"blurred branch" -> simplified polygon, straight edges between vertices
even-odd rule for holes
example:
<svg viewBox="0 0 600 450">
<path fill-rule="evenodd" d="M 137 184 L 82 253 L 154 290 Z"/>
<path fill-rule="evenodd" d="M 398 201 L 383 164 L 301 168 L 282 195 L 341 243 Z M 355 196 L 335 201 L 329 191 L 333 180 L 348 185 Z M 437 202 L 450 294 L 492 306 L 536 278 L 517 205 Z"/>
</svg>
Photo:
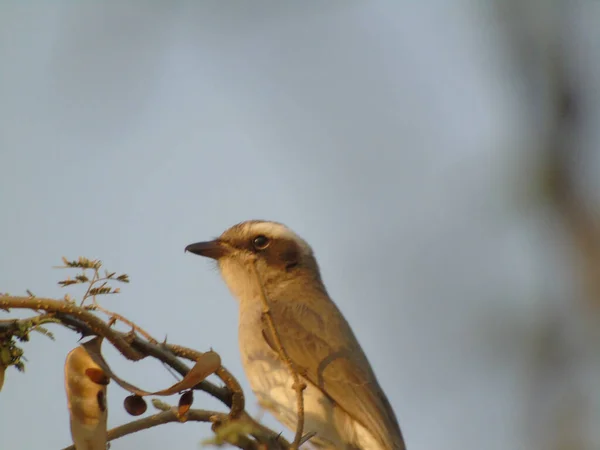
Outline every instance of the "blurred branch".
<svg viewBox="0 0 600 450">
<path fill-rule="evenodd" d="M 571 82 L 569 70 L 563 50 L 559 45 L 548 45 L 549 70 L 547 74 L 551 81 L 549 120 L 544 153 L 547 194 L 569 239 L 574 245 L 575 255 L 579 264 L 573 272 L 579 279 L 583 288 L 584 309 L 597 314 L 600 310 L 600 227 L 582 197 L 574 163 L 581 155 L 574 139 L 581 123 L 580 93 Z M 551 413 L 551 434 L 548 442 L 542 443 L 558 450 L 567 449 L 571 450 L 587 448 L 583 423 L 586 417 L 585 396 L 581 394 L 581 389 L 568 374 L 572 369 L 573 343 L 568 341 L 564 331 L 569 319 L 555 316 L 546 323 L 541 335 L 538 351 L 538 384 L 541 377 L 551 378 L 561 373 L 561 389 L 566 389 L 558 408 Z M 574 311 L 578 306 L 574 300 L 570 300 Z M 586 327 L 582 320 L 578 326 Z M 537 402 L 544 404 L 541 397 Z"/>
<path fill-rule="evenodd" d="M 578 95 L 574 87 L 568 83 L 565 66 L 560 59 L 556 57 L 556 70 L 554 82 L 555 90 L 555 109 L 553 131 L 548 139 L 547 155 L 549 160 L 550 188 L 550 197 L 567 227 L 571 239 L 575 245 L 580 259 L 581 279 L 585 292 L 585 299 L 594 312 L 600 312 L 600 228 L 598 220 L 586 205 L 578 189 L 578 185 L 573 164 L 581 155 L 577 148 L 574 148 L 572 136 L 576 131 L 581 112 Z"/>
</svg>

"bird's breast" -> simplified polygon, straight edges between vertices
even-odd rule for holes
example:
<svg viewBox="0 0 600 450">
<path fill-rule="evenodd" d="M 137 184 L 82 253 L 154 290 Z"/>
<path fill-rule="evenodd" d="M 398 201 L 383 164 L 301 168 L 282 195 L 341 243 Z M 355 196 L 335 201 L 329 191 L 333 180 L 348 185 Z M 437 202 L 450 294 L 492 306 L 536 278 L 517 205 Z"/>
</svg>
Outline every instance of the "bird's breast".
<svg viewBox="0 0 600 450">
<path fill-rule="evenodd" d="M 239 343 L 243 367 L 252 389 L 262 407 L 271 412 L 276 419 L 292 430 L 296 430 L 297 418 L 297 401 L 296 392 L 293 388 L 294 380 L 286 365 L 268 344 L 263 335 L 262 312 L 260 308 L 251 307 L 241 301 L 239 328 Z M 304 433 L 315 432 L 317 437 L 310 441 L 318 444 L 318 448 L 325 450 L 382 450 L 370 432 L 349 416 L 322 391 L 308 380 L 300 377 L 306 385 L 303 396 L 305 424 Z"/>
<path fill-rule="evenodd" d="M 251 387 L 261 406 L 273 414 L 275 418 L 293 431 L 297 423 L 297 400 L 296 393 L 293 388 L 294 380 L 286 365 L 268 345 L 262 335 L 262 327 L 245 326 L 240 322 L 239 341 L 243 366 Z M 343 448 L 342 440 L 334 424 L 335 406 L 327 396 L 311 383 L 303 379 L 307 386 L 303 393 L 303 397 L 305 416 L 305 432 L 315 431 L 319 437 L 332 443 L 334 448 Z"/>
</svg>

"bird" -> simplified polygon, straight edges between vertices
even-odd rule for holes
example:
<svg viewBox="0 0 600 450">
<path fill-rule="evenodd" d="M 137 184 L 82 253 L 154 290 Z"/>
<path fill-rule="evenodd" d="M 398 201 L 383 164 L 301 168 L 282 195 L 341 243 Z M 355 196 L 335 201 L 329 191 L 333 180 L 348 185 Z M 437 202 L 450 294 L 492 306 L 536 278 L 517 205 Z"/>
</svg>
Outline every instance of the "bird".
<svg viewBox="0 0 600 450">
<path fill-rule="evenodd" d="M 290 430 L 295 431 L 298 419 L 296 390 L 289 364 L 306 387 L 303 392 L 304 412 L 304 431 L 315 433 L 309 443 L 320 450 L 407 450 L 396 415 L 351 327 L 327 292 L 312 248 L 306 241 L 282 223 L 262 220 L 248 220 L 228 228 L 216 239 L 187 245 L 185 251 L 216 260 L 222 278 L 239 304 L 239 320 L 238 337 L 243 369 L 259 404 Z M 272 322 L 265 316 L 268 309 Z M 273 335 L 273 327 L 279 338 Z"/>
</svg>

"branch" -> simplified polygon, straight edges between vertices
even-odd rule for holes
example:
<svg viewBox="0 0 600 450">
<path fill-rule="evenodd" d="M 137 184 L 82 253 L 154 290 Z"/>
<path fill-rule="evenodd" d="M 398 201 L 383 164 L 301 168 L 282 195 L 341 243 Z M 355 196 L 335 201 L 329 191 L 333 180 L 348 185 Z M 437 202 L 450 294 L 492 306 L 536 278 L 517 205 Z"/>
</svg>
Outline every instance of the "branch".
<svg viewBox="0 0 600 450">
<path fill-rule="evenodd" d="M 27 328 L 48 323 L 59 323 L 60 321 L 56 319 L 54 313 L 48 313 L 46 314 L 40 314 L 26 318 L 18 319 L 4 319 L 0 320 L 0 333 L 7 333 L 11 334 L 19 331 L 23 327 L 21 326 L 26 326 Z"/>
<path fill-rule="evenodd" d="M 82 320 L 89 326 L 93 334 L 105 337 L 110 342 L 114 345 L 117 350 L 130 360 L 135 361 L 142 359 L 145 356 L 137 351 L 125 340 L 121 334 L 115 331 L 102 320 L 89 312 L 83 308 L 77 306 L 73 303 L 63 300 L 56 300 L 47 298 L 33 297 L 24 297 L 0 295 L 0 309 L 8 309 L 13 308 L 18 309 L 43 310 L 47 312 L 62 313 L 67 314 Z"/>
<path fill-rule="evenodd" d="M 51 313 L 24 319 L 0 320 L 0 335 L 18 329 L 20 324 L 52 318 L 52 322 L 58 322 L 67 328 L 87 336 L 95 335 L 104 337 L 110 342 L 125 356 L 130 355 L 136 360 L 148 356 L 154 357 L 184 376 L 191 370 L 179 357 L 196 362 L 202 353 L 192 349 L 178 345 L 145 341 L 134 333 L 125 333 L 115 330 L 91 312 L 68 301 L 34 297 L 17 297 L 0 294 L 0 309 L 30 309 L 38 311 L 43 310 Z M 220 426 L 237 419 L 250 425 L 254 437 L 261 442 L 272 443 L 276 448 L 289 449 L 291 445 L 281 435 L 260 424 L 245 412 L 245 400 L 242 388 L 236 378 L 225 368 L 221 366 L 215 373 L 226 386 L 219 387 L 205 379 L 193 388 L 206 392 L 230 408 L 229 414 L 221 413 L 213 413 L 213 425 Z M 142 419 L 131 424 L 145 423 Z M 169 415 L 163 415 L 161 420 L 165 420 Z M 198 420 L 195 415 L 191 420 Z"/>
<path fill-rule="evenodd" d="M 178 415 L 176 411 L 172 410 L 165 411 L 124 424 L 108 431 L 108 440 L 112 441 L 131 434 L 157 426 L 168 423 L 183 423 L 191 421 L 211 423 L 216 420 L 223 420 L 227 415 L 223 413 L 212 411 L 197 409 L 190 409 L 183 417 Z M 255 442 L 248 438 L 241 437 L 238 442 L 228 442 L 241 449 L 248 450 L 255 450 L 258 448 Z M 74 444 L 62 450 L 76 450 Z"/>
<path fill-rule="evenodd" d="M 190 370 L 188 366 L 178 359 L 177 355 L 167 348 L 169 345 L 149 342 L 142 339 L 135 335 L 116 332 L 125 338 L 129 339 L 131 347 L 144 354 L 156 358 L 178 372 L 181 376 L 185 376 Z M 233 393 L 228 387 L 220 387 L 206 380 L 197 384 L 196 389 L 201 390 L 216 398 L 231 409 Z M 87 325 L 79 320 L 67 315 L 59 315 L 60 321 L 77 331 L 82 332 L 86 335 L 93 334 L 86 329 Z M 201 354 L 196 351 L 196 355 Z M 240 384 L 236 382 L 238 387 Z"/>
<path fill-rule="evenodd" d="M 281 339 L 276 329 L 263 283 L 262 282 L 256 264 L 256 260 L 254 260 L 252 266 L 258 283 L 260 288 L 261 298 L 263 305 L 263 313 L 265 317 L 277 348 L 279 355 L 285 363 L 294 381 L 293 388 L 296 392 L 297 404 L 297 425 L 294 440 L 291 449 L 297 450 L 302 443 L 304 423 L 304 407 L 303 392 L 307 385 L 301 381 L 299 376 L 295 369 L 291 360 L 282 344 Z"/>
<path fill-rule="evenodd" d="M 89 311 L 62 300 L 44 299 L 45 304 L 41 305 L 35 304 L 35 308 L 25 306 L 40 299 L 36 298 L 32 299 L 26 297 L 16 297 L 0 295 L 0 308 L 6 308 L 50 310 L 50 306 L 60 305 L 57 309 L 62 311 L 61 305 L 78 310 L 78 317 L 66 311 L 54 313 L 54 317 L 64 324 L 67 328 L 80 333 L 84 336 L 98 335 L 104 337 L 112 343 L 119 351 L 123 348 L 145 356 L 151 356 L 166 364 L 183 376 L 189 372 L 189 367 L 182 362 L 172 353 L 166 349 L 160 344 L 156 344 L 145 341 L 134 335 L 117 331 L 111 328 Z M 232 392 L 225 388 L 219 387 L 205 380 L 200 383 L 197 388 L 218 399 L 228 407 L 232 406 Z M 15 326 L 15 320 L 0 321 L 0 333 Z M 121 348 L 114 344 L 116 342 L 123 343 Z M 18 322 L 26 321 L 31 319 L 19 319 Z"/>
<path fill-rule="evenodd" d="M 234 419 L 239 417 L 245 409 L 245 398 L 240 384 L 230 372 L 222 366 L 214 373 L 216 374 L 226 385 L 231 393 L 231 399 L 229 404 L 230 410 L 229 418 Z M 195 362 L 201 355 L 201 353 L 195 350 L 185 347 L 177 345 L 164 343 L 163 346 L 174 354 L 178 356 Z"/>
<path fill-rule="evenodd" d="M 106 309 L 99 304 L 95 299 L 93 305 L 87 307 L 91 310 L 96 310 L 101 312 L 109 316 L 113 320 L 117 320 L 129 326 L 136 332 L 143 336 L 146 340 L 152 343 L 157 343 L 158 341 L 154 338 L 146 331 L 133 322 L 123 316 L 119 314 Z"/>
</svg>

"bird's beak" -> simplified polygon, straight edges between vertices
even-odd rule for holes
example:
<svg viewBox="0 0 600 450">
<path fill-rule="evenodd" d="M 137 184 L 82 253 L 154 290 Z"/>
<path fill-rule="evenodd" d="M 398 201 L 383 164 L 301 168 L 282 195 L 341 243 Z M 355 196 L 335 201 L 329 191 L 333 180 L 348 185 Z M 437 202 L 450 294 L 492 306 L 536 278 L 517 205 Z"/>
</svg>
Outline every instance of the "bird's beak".
<svg viewBox="0 0 600 450">
<path fill-rule="evenodd" d="M 231 251 L 229 246 L 218 240 L 212 240 L 214 241 L 199 242 L 188 245 L 185 249 L 186 252 L 190 252 L 194 254 L 218 260 L 224 256 L 228 255 Z"/>
</svg>

